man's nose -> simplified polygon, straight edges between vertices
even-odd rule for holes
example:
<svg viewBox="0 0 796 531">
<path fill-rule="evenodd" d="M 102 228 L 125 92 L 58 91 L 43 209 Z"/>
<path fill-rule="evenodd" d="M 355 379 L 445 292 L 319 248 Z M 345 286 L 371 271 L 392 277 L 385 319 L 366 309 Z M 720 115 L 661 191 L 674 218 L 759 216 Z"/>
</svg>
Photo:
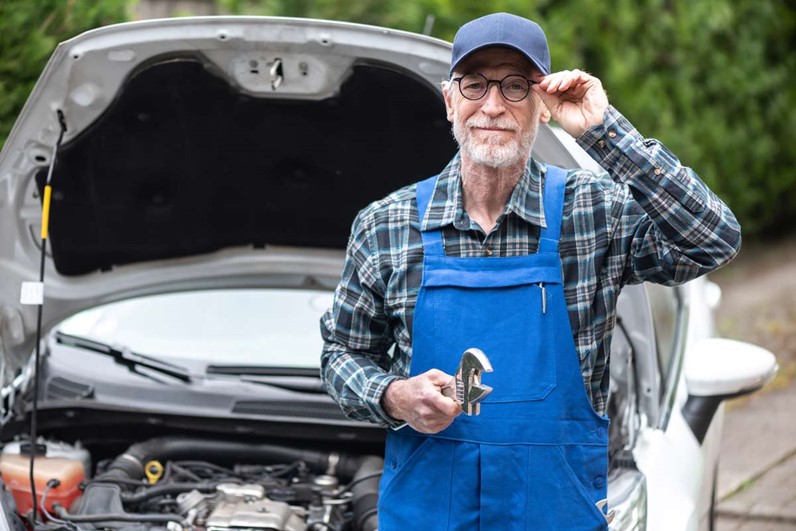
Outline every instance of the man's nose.
<svg viewBox="0 0 796 531">
<path fill-rule="evenodd" d="M 490 83 L 486 93 L 483 97 L 483 101 L 481 111 L 490 116 L 495 116 L 500 114 L 505 111 L 505 102 L 500 89 L 499 85 Z"/>
</svg>

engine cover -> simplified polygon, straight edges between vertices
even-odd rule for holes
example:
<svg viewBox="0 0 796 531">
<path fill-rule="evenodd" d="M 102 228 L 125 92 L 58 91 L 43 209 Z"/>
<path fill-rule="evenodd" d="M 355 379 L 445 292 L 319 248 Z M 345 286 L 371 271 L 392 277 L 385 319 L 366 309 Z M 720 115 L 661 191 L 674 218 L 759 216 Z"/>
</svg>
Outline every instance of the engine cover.
<svg viewBox="0 0 796 531">
<path fill-rule="evenodd" d="M 219 485 L 219 491 L 223 493 L 224 499 L 218 503 L 207 519 L 206 524 L 208 531 L 225 531 L 230 530 L 253 529 L 272 531 L 302 531 L 306 530 L 306 525 L 287 503 L 271 500 L 264 497 L 264 491 L 260 485 Z"/>
</svg>

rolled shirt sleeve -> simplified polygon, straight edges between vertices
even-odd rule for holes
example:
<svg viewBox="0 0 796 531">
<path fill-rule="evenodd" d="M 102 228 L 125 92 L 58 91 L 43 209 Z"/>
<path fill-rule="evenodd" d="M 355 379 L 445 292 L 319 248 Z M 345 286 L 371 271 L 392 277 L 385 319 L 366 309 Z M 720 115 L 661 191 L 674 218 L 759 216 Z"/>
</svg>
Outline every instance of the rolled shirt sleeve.
<svg viewBox="0 0 796 531">
<path fill-rule="evenodd" d="M 657 140 L 644 138 L 615 108 L 609 106 L 603 123 L 588 130 L 576 140 L 610 175 L 614 181 L 628 187 L 633 200 L 613 203 L 612 216 L 614 221 L 613 234 L 617 252 L 629 255 L 623 281 L 633 283 L 649 281 L 670 285 L 682 283 L 711 271 L 730 261 L 740 249 L 741 239 L 740 225 L 730 210 L 691 169 L 682 165 L 677 157 Z"/>
<path fill-rule="evenodd" d="M 372 253 L 370 242 L 372 219 L 364 210 L 354 222 L 346 254 L 346 260 L 341 281 L 336 291 L 333 306 L 321 317 L 321 333 L 324 343 L 321 359 L 321 377 L 330 396 L 337 402 L 348 417 L 355 420 L 364 420 L 390 427 L 398 427 L 404 424 L 389 416 L 381 405 L 381 398 L 388 385 L 401 376 L 389 372 L 392 362 L 389 350 L 392 345 L 390 332 L 383 308 L 383 286 L 375 273 L 377 253 Z"/>
</svg>

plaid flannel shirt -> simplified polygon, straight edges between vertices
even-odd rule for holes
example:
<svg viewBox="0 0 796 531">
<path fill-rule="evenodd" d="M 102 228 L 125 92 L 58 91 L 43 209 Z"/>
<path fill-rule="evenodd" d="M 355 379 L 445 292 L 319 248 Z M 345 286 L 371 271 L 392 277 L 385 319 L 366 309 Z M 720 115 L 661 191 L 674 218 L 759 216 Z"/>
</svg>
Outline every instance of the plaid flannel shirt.
<svg viewBox="0 0 796 531">
<path fill-rule="evenodd" d="M 586 391 L 597 414 L 605 413 L 609 382 L 609 353 L 619 291 L 624 284 L 648 281 L 669 285 L 681 284 L 713 270 L 732 259 L 740 247 L 740 227 L 730 210 L 701 180 L 658 141 L 642 137 L 618 111 L 609 106 L 604 123 L 589 130 L 576 140 L 608 173 L 573 169 L 568 174 L 560 241 L 565 297 Z M 485 235 L 463 210 L 459 155 L 441 173 L 424 220 L 418 220 L 414 184 L 399 190 L 361 210 L 353 224 L 342 279 L 336 291 L 333 306 L 321 319 L 321 332 L 325 343 L 321 359 L 321 374 L 328 391 L 349 417 L 395 427 L 403 424 L 388 416 L 380 400 L 389 383 L 408 376 L 412 351 L 412 319 L 422 276 L 423 249 L 419 230 L 442 228 L 446 255 L 461 257 L 522 255 L 536 252 L 540 227 L 546 226 L 541 200 L 545 168 L 531 159 L 493 230 Z"/>
</svg>

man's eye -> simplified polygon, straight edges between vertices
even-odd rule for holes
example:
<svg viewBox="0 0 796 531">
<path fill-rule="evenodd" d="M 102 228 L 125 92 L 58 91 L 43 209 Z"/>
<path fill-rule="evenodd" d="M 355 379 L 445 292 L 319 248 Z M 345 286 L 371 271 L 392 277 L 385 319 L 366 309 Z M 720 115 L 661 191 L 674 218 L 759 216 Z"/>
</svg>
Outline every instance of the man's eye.
<svg viewBox="0 0 796 531">
<path fill-rule="evenodd" d="M 483 90 L 484 84 L 483 82 L 477 81 L 473 81 L 466 83 L 464 88 L 467 90 L 474 91 L 478 91 Z"/>
<path fill-rule="evenodd" d="M 524 91 L 526 88 L 526 84 L 520 81 L 512 81 L 503 86 L 506 89 L 512 91 Z"/>
</svg>

